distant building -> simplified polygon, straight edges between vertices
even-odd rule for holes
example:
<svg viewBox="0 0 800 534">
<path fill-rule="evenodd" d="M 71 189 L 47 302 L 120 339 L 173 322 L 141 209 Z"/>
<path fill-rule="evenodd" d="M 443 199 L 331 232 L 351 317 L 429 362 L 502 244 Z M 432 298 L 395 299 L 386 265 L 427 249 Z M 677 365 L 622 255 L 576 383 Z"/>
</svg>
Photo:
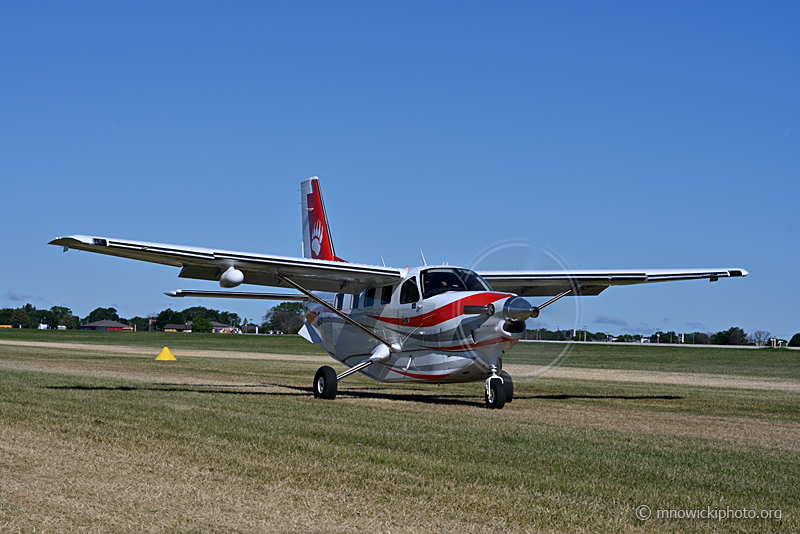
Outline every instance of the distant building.
<svg viewBox="0 0 800 534">
<path fill-rule="evenodd" d="M 78 326 L 80 330 L 110 331 L 133 331 L 133 327 L 111 320 L 103 320 Z"/>
<path fill-rule="evenodd" d="M 237 333 L 241 333 L 241 330 L 236 327 L 213 321 L 210 321 L 213 328 L 212 333 L 230 333 L 234 334 Z"/>
<path fill-rule="evenodd" d="M 163 331 L 166 332 L 191 332 L 192 330 L 191 322 L 184 324 L 168 324 L 164 326 Z"/>
<path fill-rule="evenodd" d="M 210 321 L 212 328 L 212 333 L 240 333 L 239 328 L 214 321 Z M 192 322 L 190 321 L 185 324 L 166 324 L 163 330 L 165 332 L 192 332 Z"/>
</svg>

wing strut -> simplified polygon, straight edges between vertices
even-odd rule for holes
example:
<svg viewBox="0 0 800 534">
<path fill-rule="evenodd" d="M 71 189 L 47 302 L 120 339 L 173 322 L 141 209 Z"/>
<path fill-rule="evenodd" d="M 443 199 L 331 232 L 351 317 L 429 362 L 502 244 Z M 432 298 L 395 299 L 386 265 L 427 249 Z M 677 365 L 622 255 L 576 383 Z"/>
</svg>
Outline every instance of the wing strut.
<svg viewBox="0 0 800 534">
<path fill-rule="evenodd" d="M 538 306 L 537 309 L 540 310 L 545 307 L 553 303 L 563 297 L 566 296 L 574 291 L 576 293 L 580 286 L 574 286 L 550 299 L 544 303 Z"/>
<path fill-rule="evenodd" d="M 305 295 L 311 300 L 327 308 L 332 312 L 344 320 L 355 326 L 387 347 L 392 352 L 400 352 L 402 347 L 397 343 L 391 343 L 342 312 L 334 307 L 333 304 L 326 302 L 314 294 L 280 273 L 275 271 L 275 276 L 288 284 Z"/>
</svg>

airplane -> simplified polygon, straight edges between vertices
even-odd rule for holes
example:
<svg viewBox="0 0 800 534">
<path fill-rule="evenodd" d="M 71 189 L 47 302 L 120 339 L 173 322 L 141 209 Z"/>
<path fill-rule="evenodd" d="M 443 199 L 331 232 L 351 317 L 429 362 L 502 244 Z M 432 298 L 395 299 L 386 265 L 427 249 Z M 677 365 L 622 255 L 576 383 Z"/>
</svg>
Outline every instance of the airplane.
<svg viewBox="0 0 800 534">
<path fill-rule="evenodd" d="M 319 343 L 332 358 L 348 368 L 339 374 L 331 366 L 321 366 L 314 376 L 313 393 L 315 398 L 334 399 L 338 391 L 338 382 L 357 371 L 379 382 L 416 382 L 436 384 L 484 381 L 486 408 L 500 409 L 513 400 L 513 379 L 503 368 L 503 355 L 517 343 L 526 329 L 526 319 L 538 317 L 542 310 L 565 296 L 596 296 L 609 287 L 670 281 L 740 277 L 748 275 L 745 269 L 635 269 L 474 271 L 467 268 L 445 265 L 424 265 L 404 268 L 358 264 L 346 261 L 336 255 L 317 176 L 301 182 L 302 230 L 303 258 L 77 235 L 56 238 L 48 244 L 79 250 L 178 267 L 180 278 L 217 281 L 222 289 L 231 289 L 244 284 L 295 289 L 296 293 L 267 293 L 200 290 L 178 290 L 165 293 L 172 297 L 198 297 L 302 301 L 305 320 L 299 334 L 311 343 Z M 530 303 L 525 297 L 548 298 L 537 306 Z"/>
</svg>

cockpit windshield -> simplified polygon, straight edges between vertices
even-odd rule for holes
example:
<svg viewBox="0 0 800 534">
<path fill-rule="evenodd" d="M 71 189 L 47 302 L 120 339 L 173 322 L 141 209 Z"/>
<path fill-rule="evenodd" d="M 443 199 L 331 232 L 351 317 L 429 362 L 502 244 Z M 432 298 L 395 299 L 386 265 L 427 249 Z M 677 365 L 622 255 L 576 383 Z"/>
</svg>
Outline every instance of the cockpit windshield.
<svg viewBox="0 0 800 534">
<path fill-rule="evenodd" d="M 448 267 L 441 267 L 424 270 L 421 274 L 421 280 L 423 291 L 423 298 L 428 298 L 443 293 L 451 291 L 489 291 L 491 290 L 487 283 L 478 275 L 474 272 L 466 269 L 460 269 Z"/>
</svg>

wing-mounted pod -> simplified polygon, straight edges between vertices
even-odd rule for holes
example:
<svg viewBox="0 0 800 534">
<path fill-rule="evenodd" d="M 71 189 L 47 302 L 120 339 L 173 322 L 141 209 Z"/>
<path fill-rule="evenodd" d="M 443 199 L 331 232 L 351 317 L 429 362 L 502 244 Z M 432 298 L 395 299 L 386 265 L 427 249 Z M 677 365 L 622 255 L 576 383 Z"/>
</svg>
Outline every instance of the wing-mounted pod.
<svg viewBox="0 0 800 534">
<path fill-rule="evenodd" d="M 229 289 L 234 288 L 238 286 L 244 282 L 244 273 L 233 266 L 230 266 L 221 276 L 219 282 L 220 287 Z"/>
</svg>

